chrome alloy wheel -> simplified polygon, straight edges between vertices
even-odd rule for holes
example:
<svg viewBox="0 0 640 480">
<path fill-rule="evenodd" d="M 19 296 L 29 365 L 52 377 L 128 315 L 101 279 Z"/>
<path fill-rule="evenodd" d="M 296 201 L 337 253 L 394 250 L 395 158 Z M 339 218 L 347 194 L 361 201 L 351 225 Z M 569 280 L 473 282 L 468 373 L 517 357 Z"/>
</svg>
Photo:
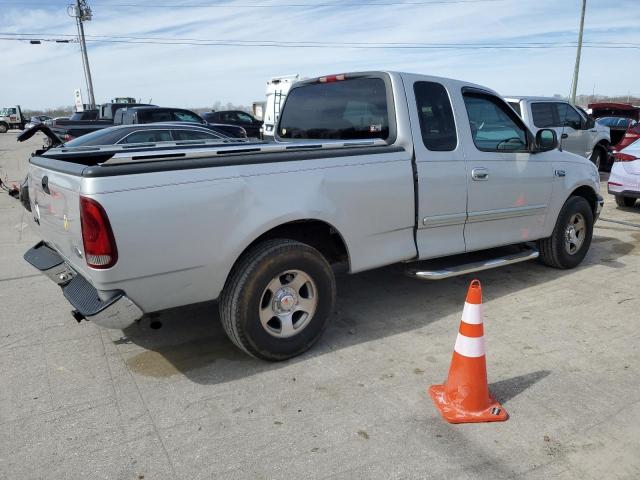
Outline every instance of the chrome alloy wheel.
<svg viewBox="0 0 640 480">
<path fill-rule="evenodd" d="M 579 251 L 584 241 L 586 233 L 586 221 L 581 213 L 576 213 L 571 216 L 565 229 L 564 236 L 565 242 L 564 240 L 565 249 L 568 254 L 573 255 Z"/>
<path fill-rule="evenodd" d="M 316 310 L 318 302 L 316 285 L 307 274 L 299 270 L 288 270 L 281 273 L 271 280 L 265 289 L 261 297 L 259 316 L 263 328 L 271 335 L 278 338 L 287 338 L 296 335 L 308 325 Z"/>
</svg>

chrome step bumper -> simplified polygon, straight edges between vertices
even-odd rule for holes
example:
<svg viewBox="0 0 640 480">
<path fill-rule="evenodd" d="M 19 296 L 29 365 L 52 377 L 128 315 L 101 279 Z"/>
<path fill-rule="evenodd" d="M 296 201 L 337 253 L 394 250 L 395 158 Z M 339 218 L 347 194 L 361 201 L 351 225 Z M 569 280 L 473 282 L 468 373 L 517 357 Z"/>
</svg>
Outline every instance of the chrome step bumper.
<svg viewBox="0 0 640 480">
<path fill-rule="evenodd" d="M 526 248 L 516 252 L 482 260 L 465 263 L 459 263 L 447 266 L 440 266 L 433 268 L 421 268 L 411 267 L 406 270 L 407 275 L 426 280 L 439 280 L 495 268 L 531 260 L 535 259 L 539 257 L 539 250 L 532 248 Z M 440 259 L 440 264 L 445 259 Z"/>
<path fill-rule="evenodd" d="M 83 319 L 89 320 L 103 327 L 121 329 L 128 327 L 143 316 L 143 311 L 121 291 L 111 292 L 108 299 L 104 300 L 97 289 L 65 263 L 64 259 L 52 248 L 44 242 L 40 242 L 24 254 L 25 260 L 60 286 L 64 296 L 74 308 L 73 316 L 79 321 Z"/>
</svg>

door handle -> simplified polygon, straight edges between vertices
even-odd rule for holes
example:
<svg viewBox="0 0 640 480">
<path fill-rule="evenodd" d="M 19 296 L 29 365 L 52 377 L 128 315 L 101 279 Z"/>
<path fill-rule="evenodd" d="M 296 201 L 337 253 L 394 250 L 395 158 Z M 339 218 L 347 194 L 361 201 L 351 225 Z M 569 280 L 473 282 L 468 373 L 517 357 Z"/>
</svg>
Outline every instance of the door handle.
<svg viewBox="0 0 640 480">
<path fill-rule="evenodd" d="M 489 172 L 488 169 L 484 168 L 474 168 L 471 173 L 472 179 L 476 181 L 483 181 L 488 180 L 489 176 Z"/>
<path fill-rule="evenodd" d="M 568 138 L 569 135 L 567 133 L 563 133 L 561 136 L 561 139 L 565 139 Z"/>
</svg>

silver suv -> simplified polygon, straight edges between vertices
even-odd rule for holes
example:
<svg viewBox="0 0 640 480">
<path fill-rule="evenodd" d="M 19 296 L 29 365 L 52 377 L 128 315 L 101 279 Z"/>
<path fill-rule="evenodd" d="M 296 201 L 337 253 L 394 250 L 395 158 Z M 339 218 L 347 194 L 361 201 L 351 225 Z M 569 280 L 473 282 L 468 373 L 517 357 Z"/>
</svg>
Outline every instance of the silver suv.
<svg viewBox="0 0 640 480">
<path fill-rule="evenodd" d="M 610 132 L 608 127 L 598 124 L 581 109 L 572 105 L 563 99 L 548 97 L 513 96 L 504 98 L 513 109 L 517 112 L 534 134 L 541 128 L 551 128 L 556 131 L 562 149 L 590 159 L 599 169 L 609 167 Z"/>
</svg>

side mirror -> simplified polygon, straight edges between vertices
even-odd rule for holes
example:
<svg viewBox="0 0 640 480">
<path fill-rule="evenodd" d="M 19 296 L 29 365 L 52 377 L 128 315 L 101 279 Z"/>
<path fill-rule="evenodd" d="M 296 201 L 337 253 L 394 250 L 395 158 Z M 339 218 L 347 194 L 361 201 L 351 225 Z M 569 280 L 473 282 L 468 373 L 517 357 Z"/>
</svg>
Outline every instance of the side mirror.
<svg viewBox="0 0 640 480">
<path fill-rule="evenodd" d="M 535 142 L 536 152 L 544 152 L 553 150 L 558 147 L 558 139 L 555 130 L 551 129 L 541 129 L 537 131 L 535 138 Z"/>
<path fill-rule="evenodd" d="M 595 119 L 591 117 L 588 117 L 586 123 L 585 129 L 590 129 L 595 127 Z"/>
</svg>

